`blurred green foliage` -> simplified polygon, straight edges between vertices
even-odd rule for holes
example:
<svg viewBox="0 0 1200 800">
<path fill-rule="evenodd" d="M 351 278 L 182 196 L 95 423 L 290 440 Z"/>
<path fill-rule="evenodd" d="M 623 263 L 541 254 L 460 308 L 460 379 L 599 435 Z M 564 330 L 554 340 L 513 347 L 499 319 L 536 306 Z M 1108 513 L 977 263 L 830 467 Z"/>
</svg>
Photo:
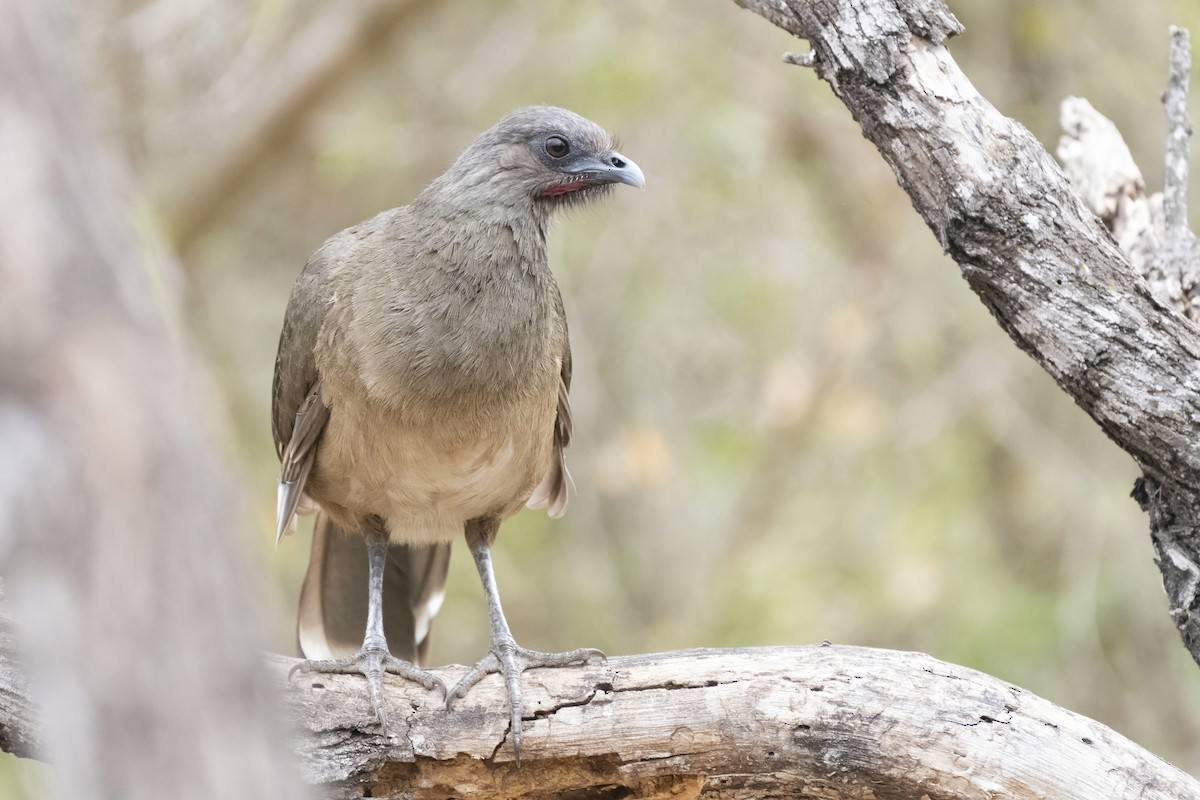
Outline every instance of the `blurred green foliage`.
<svg viewBox="0 0 1200 800">
<path fill-rule="evenodd" d="M 780 64 L 781 52 L 807 47 L 729 2 L 620 1 L 553 3 L 452 1 L 420 4 L 378 55 L 353 64 L 336 90 L 283 139 L 184 260 L 187 321 L 216 368 L 230 418 L 228 449 L 253 505 L 248 540 L 278 589 L 277 647 L 291 649 L 291 610 L 307 558 L 306 533 L 272 547 L 276 469 L 268 416 L 273 359 L 287 292 L 309 253 L 336 230 L 410 199 L 482 130 L 514 106 L 546 102 L 570 107 L 612 129 L 648 176 L 646 192 L 618 191 L 603 207 L 565 219 L 552 236 L 552 260 L 563 288 L 575 353 L 575 441 L 568 457 L 577 490 L 563 522 L 527 511 L 504 526 L 495 557 L 506 608 L 519 641 L 545 650 L 595 645 L 616 654 L 694 647 L 835 642 L 918 650 L 995 675 L 1109 725 L 1194 774 L 1200 771 L 1200 672 L 1177 640 L 1152 556 L 1145 517 L 1128 496 L 1137 468 L 1001 331 L 957 274 L 848 113 L 811 71 Z M 164 215 L 262 90 L 261 80 L 298 31 L 329 6 L 310 0 L 197 3 L 115 1 L 91 6 L 87 51 L 113 136 L 133 161 L 146 206 Z M 1185 25 L 1200 35 L 1200 6 L 1191 3 L 1066 0 L 957 0 L 949 4 L 968 29 L 949 48 L 983 94 L 1054 150 L 1059 100 L 1083 95 L 1118 124 L 1153 190 L 1161 184 L 1167 25 Z M 435 631 L 434 662 L 470 663 L 487 647 L 486 613 L 472 565 L 460 547 Z"/>
</svg>

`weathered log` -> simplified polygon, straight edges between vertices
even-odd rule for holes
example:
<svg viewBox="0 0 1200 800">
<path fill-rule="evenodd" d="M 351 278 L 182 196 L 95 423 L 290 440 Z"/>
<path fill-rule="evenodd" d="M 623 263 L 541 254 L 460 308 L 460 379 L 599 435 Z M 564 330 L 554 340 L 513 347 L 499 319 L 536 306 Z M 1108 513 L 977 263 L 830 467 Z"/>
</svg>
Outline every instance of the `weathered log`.
<svg viewBox="0 0 1200 800">
<path fill-rule="evenodd" d="M 525 712 L 521 767 L 514 765 L 504 696 L 500 680 L 491 675 L 449 713 L 437 697 L 410 683 L 388 682 L 394 731 L 385 739 L 375 725 L 362 678 L 355 676 L 303 676 L 288 684 L 289 659 L 274 658 L 271 665 L 303 730 L 299 744 L 307 782 L 326 787 L 330 796 L 432 798 L 461 797 L 580 798 L 651 797 L 976 798 L 1182 799 L 1200 797 L 1200 783 L 1104 726 L 995 678 L 921 654 L 842 646 L 811 646 L 726 650 L 698 650 L 614 658 L 605 665 L 530 671 L 524 676 Z M 464 668 L 447 668 L 438 672 L 450 686 Z"/>
<path fill-rule="evenodd" d="M 1200 783 L 1103 725 L 991 676 L 916 653 L 828 645 L 727 650 L 697 650 L 613 658 L 605 665 L 529 671 L 525 676 L 525 721 L 521 767 L 514 765 L 502 686 L 492 675 L 448 713 L 438 696 L 403 680 L 385 681 L 393 728 L 386 738 L 377 726 L 360 676 L 287 676 L 294 659 L 269 656 L 267 667 L 285 698 L 299 732 L 295 741 L 306 780 L 328 797 L 479 798 L 740 798 L 755 797 L 984 799 L 1015 798 L 1181 800 L 1200 796 Z M 28 695 L 23 686 L 0 702 L 0 728 L 7 742 L 39 740 Z M 0 680 L 8 687 L 12 659 L 0 651 Z M 465 667 L 436 670 L 450 686 Z"/>
</svg>

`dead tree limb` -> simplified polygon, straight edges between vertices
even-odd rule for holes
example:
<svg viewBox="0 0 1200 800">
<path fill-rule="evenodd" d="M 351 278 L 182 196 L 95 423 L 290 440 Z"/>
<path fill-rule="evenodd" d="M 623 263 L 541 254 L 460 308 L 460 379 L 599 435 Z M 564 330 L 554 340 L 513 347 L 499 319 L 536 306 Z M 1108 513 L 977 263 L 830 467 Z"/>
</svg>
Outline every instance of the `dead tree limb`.
<svg viewBox="0 0 1200 800">
<path fill-rule="evenodd" d="M 1060 116 L 1063 133 L 1057 151 L 1065 172 L 1090 209 L 1103 221 L 1129 259 L 1148 284 L 1155 299 L 1196 321 L 1200 319 L 1200 249 L 1187 225 L 1186 200 L 1188 165 L 1187 142 L 1191 132 L 1186 115 L 1186 91 L 1190 60 L 1187 31 L 1171 29 L 1171 69 L 1164 100 L 1168 121 L 1164 192 L 1147 195 L 1143 176 L 1116 126 L 1083 99 L 1071 97 L 1063 101 Z"/>
<path fill-rule="evenodd" d="M 1190 37 L 1188 31 L 1171 27 L 1170 65 L 1167 89 L 1163 97 L 1168 121 L 1168 135 L 1165 164 L 1164 208 L 1166 228 L 1174 232 L 1187 229 L 1188 143 L 1192 133 L 1187 117 L 1187 102 L 1191 68 Z"/>
<path fill-rule="evenodd" d="M 324 675 L 286 679 L 292 660 L 272 656 L 269 668 L 302 728 L 298 743 L 306 779 L 329 797 L 478 798 L 752 798 L 756 797 L 985 799 L 1012 798 L 1183 800 L 1200 796 L 1200 783 L 1105 727 L 995 678 L 921 654 L 838 646 L 814 646 L 739 650 L 702 650 L 616 658 L 603 666 L 531 671 L 525 675 L 526 715 L 521 768 L 513 766 L 502 686 L 491 675 L 453 712 L 445 712 L 439 698 L 408 682 L 387 682 L 394 729 L 387 739 L 376 728 L 361 677 Z M 463 668 L 439 670 L 449 683 Z"/>
<path fill-rule="evenodd" d="M 725 650 L 698 650 L 610 659 L 608 665 L 527 672 L 521 768 L 514 768 L 502 687 L 492 675 L 453 713 L 444 712 L 438 699 L 409 683 L 390 692 L 398 728 L 389 742 L 376 735 L 361 678 L 324 676 L 300 679 L 285 689 L 304 728 L 301 746 L 309 782 L 328 785 L 335 796 L 442 798 L 449 796 L 544 798 L 570 797 L 703 798 L 803 797 L 824 798 L 1016 798 L 1181 800 L 1200 796 L 1200 783 L 1103 726 L 992 677 L 920 654 L 840 646 L 813 646 Z M 273 664 L 282 683 L 290 660 Z M 445 681 L 456 679 L 461 668 L 443 670 Z"/>
<path fill-rule="evenodd" d="M 837 798 L 888 797 L 993 798 L 1133 798 L 1179 800 L 1200 795 L 1200 783 L 1105 727 L 997 679 L 920 654 L 836 646 L 693 651 L 615 658 L 605 666 L 533 671 L 526 676 L 528 718 L 520 770 L 513 766 L 501 686 L 492 676 L 458 710 L 447 714 L 436 697 L 399 680 L 388 687 L 396 726 L 388 740 L 375 728 L 360 678 L 347 676 L 285 677 L 292 660 L 273 656 L 269 667 L 303 729 L 298 741 L 307 780 L 332 797 L 442 798 L 452 796 L 544 798 L 559 797 L 753 797 L 798 796 Z M 0 704 L 0 728 L 34 738 L 24 715 L 14 720 Z M 461 667 L 440 670 L 445 680 L 456 678 Z"/>
<path fill-rule="evenodd" d="M 1002 115 L 976 91 L 949 54 L 944 42 L 962 28 L 941 0 L 735 0 L 810 44 L 812 53 L 803 58 L 830 85 L 892 169 L 921 216 L 962 270 L 962 275 L 1016 344 L 1036 360 L 1143 470 L 1134 495 L 1149 513 L 1152 538 L 1175 622 L 1190 653 L 1200 663 L 1200 369 L 1200 328 L 1156 299 L 1100 221 L 1083 202 L 1048 153 L 1022 125 Z"/>
</svg>

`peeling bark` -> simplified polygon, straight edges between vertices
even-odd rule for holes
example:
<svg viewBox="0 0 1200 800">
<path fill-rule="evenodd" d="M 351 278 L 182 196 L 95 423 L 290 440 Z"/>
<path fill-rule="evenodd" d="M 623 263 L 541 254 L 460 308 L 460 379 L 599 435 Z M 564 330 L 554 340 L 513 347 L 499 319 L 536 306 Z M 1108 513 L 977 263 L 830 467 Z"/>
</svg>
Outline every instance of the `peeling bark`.
<svg viewBox="0 0 1200 800">
<path fill-rule="evenodd" d="M 1160 192 L 1147 197 L 1142 176 L 1117 128 L 1083 99 L 1069 98 L 1062 103 L 1063 136 L 1057 152 L 1067 173 L 1087 204 L 1107 226 L 1157 301 L 1195 320 L 1200 313 L 1196 274 L 1200 269 L 1200 254 L 1180 207 L 1185 204 L 1185 193 L 1173 186 L 1169 202 Z M 1190 611 L 1196 607 L 1200 573 L 1195 557 L 1194 526 L 1188 523 L 1190 509 L 1195 507 L 1195 492 L 1164 494 L 1156 481 L 1139 480 L 1132 495 L 1150 515 L 1153 542 L 1172 607 L 1172 617 L 1179 626 L 1189 650 L 1195 654 L 1197 647 L 1193 628 L 1189 625 Z M 1186 140 L 1186 117 L 1179 107 L 1178 82 L 1172 78 L 1177 87 L 1166 94 L 1172 131 L 1168 141 Z M 1180 155 L 1177 143 L 1168 149 L 1168 186 L 1187 179 L 1186 155 Z M 1172 68 L 1173 73 L 1188 61 L 1178 58 L 1178 46 Z M 1169 219 L 1164 209 L 1169 204 L 1175 209 Z M 1173 43 L 1181 40 L 1173 31 Z"/>
<path fill-rule="evenodd" d="M 1152 536 L 1175 622 L 1190 653 L 1200 663 L 1200 600 L 1196 588 L 1200 567 L 1200 328 L 1157 297 L 1045 150 L 1023 126 L 999 113 L 968 81 L 943 44 L 962 28 L 940 0 L 735 0 L 809 43 L 812 49 L 805 59 L 842 100 L 891 168 L 920 215 L 960 267 L 964 278 L 1016 344 L 1035 359 L 1144 471 L 1134 493 L 1150 516 Z M 1182 267 L 1157 267 L 1166 273 L 1197 269 L 1194 250 Z"/>
<path fill-rule="evenodd" d="M 995 678 L 916 653 L 828 645 L 730 650 L 698 650 L 614 658 L 605 665 L 533 670 L 525 674 L 525 722 L 520 769 L 513 762 L 503 685 L 491 675 L 448 713 L 438 697 L 411 683 L 386 678 L 385 687 L 393 728 L 388 738 L 376 727 L 364 683 L 360 676 L 286 676 L 294 660 L 272 655 L 267 666 L 299 729 L 295 743 L 307 781 L 329 798 L 383 797 L 440 800 L 450 797 L 507 798 L 771 798 L 991 800 L 1009 798 L 1184 800 L 1200 796 L 1200 783 L 1102 725 Z M 466 667 L 450 667 L 435 671 L 451 686 Z M 13 723 L 0 703 L 0 730 L 10 730 Z"/>
<path fill-rule="evenodd" d="M 752 797 L 875 798 L 1130 798 L 1179 800 L 1200 796 L 1200 783 L 1105 727 L 995 678 L 919 654 L 840 646 L 701 650 L 615 658 L 601 666 L 533 670 L 524 676 L 525 710 L 521 768 L 514 767 L 502 684 L 492 675 L 448 713 L 438 698 L 411 684 L 389 681 L 388 692 L 395 728 L 387 740 L 376 730 L 363 682 L 358 676 L 324 676 L 285 681 L 291 659 L 273 658 L 271 666 L 303 731 L 298 743 L 308 782 L 323 786 L 332 797 L 444 798 L 454 796 L 537 798 L 743 798 Z M 451 686 L 464 667 L 438 671 Z"/>
</svg>

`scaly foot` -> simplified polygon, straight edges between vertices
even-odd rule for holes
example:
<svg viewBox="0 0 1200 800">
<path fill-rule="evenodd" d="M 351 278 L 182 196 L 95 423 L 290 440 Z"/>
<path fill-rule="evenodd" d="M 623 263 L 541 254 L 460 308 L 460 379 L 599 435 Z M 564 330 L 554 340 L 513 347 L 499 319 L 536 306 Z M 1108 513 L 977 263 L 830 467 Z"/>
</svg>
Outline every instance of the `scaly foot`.
<svg viewBox="0 0 1200 800">
<path fill-rule="evenodd" d="M 438 689 L 446 696 L 446 688 L 443 682 L 431 673 L 417 667 L 411 663 L 392 656 L 386 648 L 365 647 L 350 657 L 333 660 L 306 660 L 295 665 L 289 672 L 289 680 L 296 673 L 362 674 L 366 677 L 372 705 L 380 725 L 386 734 L 388 729 L 387 714 L 383 701 L 382 676 L 384 672 L 397 675 L 420 684 L 429 690 Z"/>
<path fill-rule="evenodd" d="M 547 653 L 518 646 L 512 638 L 494 640 L 489 654 L 479 661 L 446 695 L 446 708 L 450 709 L 456 699 L 463 698 L 472 687 L 489 674 L 502 674 L 505 681 L 510 707 L 510 721 L 516 765 L 520 766 L 520 751 L 522 726 L 520 676 L 525 670 L 538 667 L 550 667 L 587 664 L 593 659 L 606 660 L 605 654 L 597 649 L 586 648 L 562 653 Z"/>
</svg>

